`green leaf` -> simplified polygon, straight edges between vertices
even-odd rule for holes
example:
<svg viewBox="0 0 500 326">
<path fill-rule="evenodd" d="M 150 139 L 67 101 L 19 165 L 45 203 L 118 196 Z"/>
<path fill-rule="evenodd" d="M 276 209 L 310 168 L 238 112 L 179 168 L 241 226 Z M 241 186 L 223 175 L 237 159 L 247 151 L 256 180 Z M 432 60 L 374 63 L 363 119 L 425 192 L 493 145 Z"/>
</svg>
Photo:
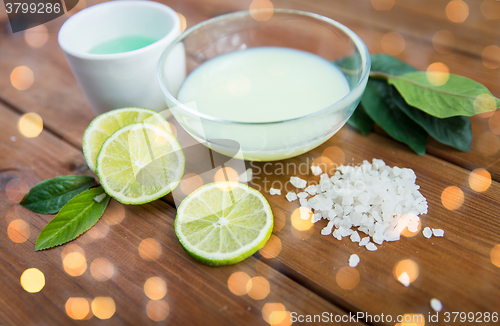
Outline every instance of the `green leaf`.
<svg viewBox="0 0 500 326">
<path fill-rule="evenodd" d="M 38 237 L 35 248 L 36 251 L 51 248 L 68 242 L 74 239 L 92 227 L 100 218 L 104 212 L 109 202 L 110 198 L 100 186 L 85 191 L 70 200 L 52 220 L 47 224 Z"/>
<path fill-rule="evenodd" d="M 91 187 L 96 183 L 93 177 L 80 175 L 81 176 L 61 176 L 43 181 L 34 186 L 24 197 L 20 203 L 24 207 L 36 213 L 45 214 L 50 214 L 57 213 L 70 199 Z"/>
<path fill-rule="evenodd" d="M 348 124 L 358 130 L 364 135 L 368 135 L 371 131 L 373 128 L 374 122 L 367 114 L 361 103 L 360 103 L 356 109 L 347 122 Z"/>
<path fill-rule="evenodd" d="M 399 92 L 408 104 L 417 108 L 433 116 L 440 118 L 446 118 L 456 116 L 472 116 L 476 114 L 493 110 L 498 107 L 498 101 L 486 87 L 477 82 L 465 77 L 452 74 L 449 74 L 449 79 L 444 85 L 436 86 L 430 83 L 425 72 L 413 72 L 398 76 L 390 76 L 388 80 L 389 84 L 394 85 Z"/>
<path fill-rule="evenodd" d="M 409 106 L 400 95 L 395 88 L 391 87 L 391 97 L 399 108 L 422 127 L 435 139 L 440 142 L 465 152 L 470 150 L 472 142 L 472 132 L 469 117 L 459 116 L 441 119 L 432 116 L 416 108 Z"/>
<path fill-rule="evenodd" d="M 362 97 L 361 102 L 367 114 L 392 137 L 397 140 L 406 144 L 418 154 L 421 155 L 425 154 L 427 139 L 427 133 L 423 128 L 411 119 L 403 112 L 399 108 L 393 100 L 391 96 L 391 86 L 384 81 L 374 80 L 369 80 L 365 91 Z"/>
<path fill-rule="evenodd" d="M 392 56 L 384 54 L 375 54 L 371 56 L 371 71 L 374 72 L 383 72 L 383 73 L 395 76 L 411 72 L 417 71 L 417 69 L 410 65 Z"/>
</svg>

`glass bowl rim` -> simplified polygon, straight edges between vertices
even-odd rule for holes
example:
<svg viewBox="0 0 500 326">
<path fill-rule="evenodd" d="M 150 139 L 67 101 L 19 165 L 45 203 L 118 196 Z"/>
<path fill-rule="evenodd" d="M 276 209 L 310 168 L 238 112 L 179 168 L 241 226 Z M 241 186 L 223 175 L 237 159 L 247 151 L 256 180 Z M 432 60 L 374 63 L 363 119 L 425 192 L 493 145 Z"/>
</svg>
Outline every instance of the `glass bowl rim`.
<svg viewBox="0 0 500 326">
<path fill-rule="evenodd" d="M 157 75 L 160 88 L 163 94 L 179 108 L 193 115 L 206 120 L 230 124 L 253 125 L 263 125 L 283 123 L 310 118 L 328 111 L 333 107 L 354 101 L 360 89 L 364 88 L 368 79 L 371 67 L 371 60 L 370 55 L 366 46 L 359 36 L 346 26 L 330 18 L 317 14 L 300 10 L 284 9 L 259 9 L 253 10 L 239 11 L 218 16 L 201 22 L 186 30 L 171 42 L 164 51 L 158 64 Z M 207 25 L 221 21 L 230 18 L 249 16 L 251 11 L 258 12 L 273 11 L 273 13 L 287 14 L 310 17 L 328 23 L 344 32 L 354 43 L 359 52 L 360 52 L 363 72 L 361 77 L 357 84 L 350 90 L 348 94 L 338 101 L 322 109 L 312 113 L 298 117 L 279 121 L 259 122 L 243 122 L 223 119 L 196 111 L 181 103 L 173 96 L 163 83 L 164 71 L 163 66 L 166 59 L 167 55 L 173 48 L 177 44 L 193 32 Z"/>
</svg>

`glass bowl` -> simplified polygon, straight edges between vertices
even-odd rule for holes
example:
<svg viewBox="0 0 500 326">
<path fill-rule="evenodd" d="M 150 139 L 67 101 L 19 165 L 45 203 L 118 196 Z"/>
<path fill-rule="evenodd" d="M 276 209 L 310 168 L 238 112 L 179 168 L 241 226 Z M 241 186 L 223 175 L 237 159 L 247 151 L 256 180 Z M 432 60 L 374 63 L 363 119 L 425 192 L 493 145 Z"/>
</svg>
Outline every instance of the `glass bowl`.
<svg viewBox="0 0 500 326">
<path fill-rule="evenodd" d="M 219 16 L 201 23 L 187 30 L 167 47 L 159 63 L 158 74 L 160 84 L 166 103 L 174 117 L 185 130 L 197 140 L 218 152 L 233 157 L 237 151 L 237 157 L 245 160 L 264 161 L 274 161 L 296 156 L 306 152 L 324 143 L 342 127 L 353 113 L 359 102 L 367 82 L 371 65 L 369 53 L 365 45 L 359 37 L 347 27 L 329 18 L 316 14 L 293 10 L 275 9 L 271 10 L 243 11 Z M 315 54 L 329 61 L 340 69 L 347 79 L 350 89 L 349 93 L 340 100 L 316 112 L 293 119 L 260 123 L 230 121 L 198 112 L 195 103 L 180 103 L 177 97 L 180 87 L 187 76 L 195 69 L 206 61 L 226 53 L 264 46 L 292 48 Z M 235 150 L 234 143 L 239 144 L 239 150 Z"/>
</svg>

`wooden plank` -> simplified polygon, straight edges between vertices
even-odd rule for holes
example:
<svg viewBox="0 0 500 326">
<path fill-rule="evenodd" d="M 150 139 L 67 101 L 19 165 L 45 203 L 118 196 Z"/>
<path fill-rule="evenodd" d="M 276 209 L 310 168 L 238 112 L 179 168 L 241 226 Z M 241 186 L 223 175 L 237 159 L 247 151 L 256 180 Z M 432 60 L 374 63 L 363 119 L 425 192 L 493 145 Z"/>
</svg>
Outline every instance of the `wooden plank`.
<svg viewBox="0 0 500 326">
<path fill-rule="evenodd" d="M 286 226 L 276 235 L 281 239 L 283 249 L 277 258 L 266 260 L 272 265 L 329 300 L 354 311 L 367 312 L 372 315 L 388 314 L 393 316 L 411 313 L 419 313 L 425 316 L 433 312 L 429 304 L 431 298 L 438 298 L 443 303 L 445 312 L 471 312 L 498 311 L 500 307 L 497 294 L 500 289 L 500 276 L 497 268 L 490 259 L 492 248 L 500 243 L 500 225 L 497 208 L 500 204 L 500 184 L 494 181 L 484 193 L 474 192 L 468 185 L 469 171 L 428 155 L 418 157 L 405 147 L 391 144 L 391 140 L 374 133 L 365 138 L 348 127 L 320 147 L 296 158 L 274 163 L 252 163 L 254 170 L 254 187 L 262 191 L 272 204 L 274 215 L 286 218 Z M 370 252 L 347 239 L 339 241 L 331 236 L 320 236 L 321 229 L 327 225 L 325 220 L 316 223 L 311 230 L 298 232 L 291 224 L 291 215 L 298 206 L 297 201 L 290 203 L 284 198 L 286 191 L 282 190 L 282 196 L 269 196 L 269 187 L 295 189 L 287 183 L 290 177 L 295 175 L 318 182 L 319 178 L 312 176 L 308 169 L 314 159 L 323 155 L 335 162 L 350 164 L 360 164 L 364 159 L 380 158 L 392 166 L 408 167 L 415 170 L 421 193 L 426 197 L 429 204 L 429 213 L 421 217 L 422 227 L 441 228 L 445 230 L 445 237 L 426 239 L 421 234 L 395 242 L 385 243 L 375 252 Z M 412 259 L 418 265 L 419 277 L 407 288 L 399 283 L 393 274 L 394 265 L 405 259 Z M 356 286 L 351 290 L 342 289 L 347 281 L 335 279 L 339 269 L 348 265 L 349 256 L 354 253 L 360 256 L 361 261 L 356 269 L 359 274 L 359 284 L 355 275 L 349 280 Z M 442 206 L 441 195 L 448 186 L 457 186 L 463 191 L 465 200 L 459 209 L 451 211 Z M 336 151 L 326 150 L 330 147 L 336 147 Z M 335 158 L 327 153 L 337 153 Z M 439 324 L 447 324 L 441 318 Z"/>
<path fill-rule="evenodd" d="M 94 233 L 87 233 L 70 244 L 80 247 L 86 259 L 87 270 L 80 276 L 74 277 L 65 272 L 62 259 L 63 250 L 71 248 L 69 244 L 40 252 L 34 252 L 34 244 L 39 233 L 52 216 L 32 213 L 17 204 L 25 192 L 37 182 L 54 176 L 74 173 L 80 165 L 85 163 L 81 152 L 45 130 L 36 138 L 26 139 L 15 129 L 19 115 L 0 105 L 0 114 L 4 126 L 0 131 L 0 214 L 4 217 L 0 221 L 0 267 L 2 271 L 0 302 L 0 322 L 10 325 L 44 324 L 51 325 L 63 325 L 76 324 L 66 313 L 65 306 L 69 297 L 81 297 L 93 299 L 98 296 L 111 297 L 116 304 L 116 312 L 108 323 L 114 325 L 144 325 L 155 324 L 147 317 L 146 308 L 149 301 L 143 289 L 146 280 L 151 277 L 159 277 L 166 281 L 168 290 L 164 299 L 171 309 L 166 322 L 178 325 L 196 324 L 232 325 L 236 324 L 247 325 L 266 324 L 262 316 L 262 308 L 267 303 L 282 303 L 288 311 L 319 314 L 325 311 L 335 314 L 345 314 L 342 310 L 271 268 L 253 256 L 238 265 L 214 268 L 197 263 L 186 254 L 179 244 L 174 232 L 173 223 L 176 210 L 160 200 L 143 206 L 124 206 L 112 201 L 113 207 L 95 227 Z M 232 294 L 228 288 L 228 279 L 234 272 L 242 271 L 253 277 L 264 276 L 270 285 L 270 292 L 263 300 L 255 300 L 247 295 L 239 296 Z M 28 268 L 37 268 L 45 274 L 45 287 L 38 293 L 31 294 L 23 290 L 20 283 L 21 274 Z M 91 272 L 93 263 L 98 258 L 105 258 L 114 265 L 114 275 L 109 281 L 98 282 Z M 145 238 L 154 238 L 161 247 L 162 254 L 155 261 L 142 260 L 138 248 Z M 26 242 L 14 243 L 12 239 L 16 239 L 15 229 L 10 223 L 17 219 L 23 219 L 29 227 L 30 232 Z M 122 223 L 110 226 L 104 221 L 124 216 Z M 22 239 L 22 230 L 16 237 Z"/>
</svg>

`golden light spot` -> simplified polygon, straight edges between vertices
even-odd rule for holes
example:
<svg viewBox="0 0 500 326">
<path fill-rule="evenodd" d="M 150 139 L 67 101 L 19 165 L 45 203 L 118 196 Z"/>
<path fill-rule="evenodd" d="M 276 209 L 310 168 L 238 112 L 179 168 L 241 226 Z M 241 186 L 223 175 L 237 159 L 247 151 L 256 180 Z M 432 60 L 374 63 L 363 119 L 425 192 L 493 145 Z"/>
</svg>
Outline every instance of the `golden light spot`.
<svg viewBox="0 0 500 326">
<path fill-rule="evenodd" d="M 86 232 L 91 238 L 96 239 L 101 239 L 107 236 L 108 233 L 110 228 L 108 222 L 107 224 L 104 220 L 100 220 L 91 228 Z"/>
<path fill-rule="evenodd" d="M 102 319 L 108 319 L 112 317 L 116 311 L 116 307 L 115 303 L 113 299 L 109 297 L 97 297 L 92 301 L 91 308 L 93 313 L 97 318 Z"/>
<path fill-rule="evenodd" d="M 238 296 L 240 296 L 244 295 L 248 293 L 247 289 L 247 285 L 251 279 L 249 275 L 244 272 L 234 272 L 228 279 L 228 287 L 230 291 L 234 294 Z"/>
<path fill-rule="evenodd" d="M 450 186 L 446 188 L 442 191 L 441 197 L 441 201 L 444 207 L 448 209 L 449 210 L 455 210 L 461 207 L 464 201 L 464 195 L 463 191 L 459 188 L 455 186 Z"/>
<path fill-rule="evenodd" d="M 390 10 L 394 6 L 395 0 L 371 0 L 371 3 L 374 9 L 379 10 Z"/>
<path fill-rule="evenodd" d="M 497 108 L 495 98 L 489 94 L 484 93 L 476 97 L 473 104 L 475 112 L 478 113 L 480 117 L 484 118 L 491 117 L 495 112 L 494 110 Z"/>
<path fill-rule="evenodd" d="M 452 51 L 455 45 L 455 38 L 454 34 L 447 30 L 440 30 L 433 35 L 432 41 L 434 49 L 439 53 L 444 54 L 446 54 Z"/>
<path fill-rule="evenodd" d="M 286 219 L 284 214 L 283 211 L 276 211 L 278 212 L 274 212 L 274 219 L 273 232 L 279 232 L 286 224 Z"/>
<path fill-rule="evenodd" d="M 250 14 L 252 18 L 258 21 L 266 21 L 270 19 L 272 17 L 273 13 L 273 9 L 274 7 L 271 1 L 267 0 L 253 0 L 249 6 Z"/>
<path fill-rule="evenodd" d="M 68 12 L 64 1 L 63 2 L 63 8 L 66 16 L 69 17 L 70 17 L 81 10 L 86 8 L 86 1 L 84 0 L 79 0 L 75 7 L 73 8 Z"/>
<path fill-rule="evenodd" d="M 409 227 L 405 227 L 401 233 L 401 235 L 405 236 L 406 237 L 413 237 L 419 234 L 421 230 L 421 224 L 419 219 L 418 223 L 418 227 L 416 232 L 412 232 L 407 228 Z"/>
<path fill-rule="evenodd" d="M 495 134 L 491 132 L 488 131 L 483 133 L 477 138 L 477 142 L 474 144 L 479 152 L 485 156 L 491 156 L 495 154 L 499 151 L 500 147 L 500 141 L 499 137 Z"/>
<path fill-rule="evenodd" d="M 291 318 L 290 311 L 273 311 L 270 315 L 269 320 L 270 318 L 270 324 L 274 326 L 291 326 L 293 323 Z"/>
<path fill-rule="evenodd" d="M 500 6 L 497 0 L 483 0 L 480 6 L 480 9 L 484 17 L 489 20 L 493 20 L 500 19 Z"/>
<path fill-rule="evenodd" d="M 314 159 L 311 165 L 320 167 L 322 169 L 323 173 L 330 173 L 335 170 L 335 169 L 337 165 L 328 157 L 324 155 L 321 156 Z"/>
<path fill-rule="evenodd" d="M 30 268 L 25 270 L 22 274 L 20 278 L 20 283 L 24 290 L 30 293 L 36 293 L 42 290 L 45 284 L 45 278 L 43 273 L 39 269 L 35 268 Z"/>
<path fill-rule="evenodd" d="M 202 186 L 203 186 L 203 182 L 202 178 L 198 175 L 193 173 L 189 173 L 185 175 L 184 175 L 180 183 L 180 187 L 182 192 L 186 195 L 190 194 L 195 190 Z"/>
<path fill-rule="evenodd" d="M 469 8 L 467 4 L 463 1 L 461 0 L 452 0 L 447 4 L 446 9 L 446 15 L 449 20 L 456 23 L 460 23 L 464 22 L 467 18 L 469 14 Z"/>
<path fill-rule="evenodd" d="M 427 69 L 426 74 L 427 79 L 432 85 L 436 86 L 440 86 L 444 85 L 448 81 L 450 73 L 450 71 L 447 65 L 443 63 L 439 62 L 435 62 L 430 65 Z"/>
<path fill-rule="evenodd" d="M 18 120 L 17 125 L 18 130 L 20 134 L 27 138 L 34 138 L 38 136 L 42 132 L 43 128 L 43 121 L 41 117 L 36 113 L 32 112 L 28 113 L 22 115 Z"/>
<path fill-rule="evenodd" d="M 151 300 L 153 301 L 149 301 L 146 307 L 146 311 L 149 318 L 154 321 L 162 321 L 166 319 L 168 317 L 170 310 L 169 306 L 167 302 L 163 300 Z"/>
<path fill-rule="evenodd" d="M 124 219 L 126 214 L 124 205 L 115 200 L 112 199 L 109 203 L 101 219 L 106 223 L 110 225 L 116 225 L 121 223 Z"/>
<path fill-rule="evenodd" d="M 92 276 L 95 280 L 100 281 L 106 281 L 110 279 L 113 275 L 114 273 L 114 267 L 112 263 L 110 261 L 105 258 L 97 258 L 91 263 L 90 270 Z"/>
<path fill-rule="evenodd" d="M 25 36 L 25 40 L 28 45 L 33 48 L 39 48 L 46 44 L 49 38 L 48 29 L 44 26 L 46 25 L 39 25 L 25 31 L 24 36 Z"/>
<path fill-rule="evenodd" d="M 402 319 L 401 326 L 425 326 L 425 316 L 424 318 L 423 314 L 404 314 L 402 317 Z"/>
<path fill-rule="evenodd" d="M 482 168 L 477 168 L 470 173 L 469 178 L 469 184 L 470 188 L 477 192 L 483 192 L 487 190 L 490 186 L 491 184 L 491 174 L 486 170 Z"/>
<path fill-rule="evenodd" d="M 281 253 L 282 245 L 281 240 L 276 236 L 275 235 L 271 235 L 271 236 L 263 248 L 260 249 L 259 252 L 263 257 L 269 259 L 274 258 L 279 255 L 280 251 Z"/>
<path fill-rule="evenodd" d="M 67 300 L 65 305 L 65 309 L 68 316 L 73 319 L 78 320 L 84 320 L 92 318 L 92 311 L 90 310 L 90 306 L 91 300 L 87 298 L 79 297 L 72 297 Z"/>
<path fill-rule="evenodd" d="M 500 67 L 500 47 L 499 47 L 495 45 L 490 45 L 486 47 L 485 47 L 482 52 L 481 54 L 482 60 L 483 65 L 490 69 L 496 69 Z"/>
<path fill-rule="evenodd" d="M 216 182 L 228 182 L 226 181 L 238 182 L 238 173 L 233 168 L 229 167 L 225 167 L 223 168 L 219 168 L 219 170 L 215 173 L 214 180 Z M 221 184 L 218 186 L 222 189 L 230 190 L 232 189 L 228 189 L 227 184 Z"/>
<path fill-rule="evenodd" d="M 257 300 L 261 300 L 265 298 L 266 298 L 270 291 L 270 287 L 269 282 L 265 278 L 261 276 L 257 276 L 248 281 L 246 288 L 248 294 L 252 299 Z"/>
<path fill-rule="evenodd" d="M 272 320 L 276 323 L 277 316 L 274 316 L 273 319 L 270 318 L 272 313 L 277 312 L 283 312 L 283 314 L 286 310 L 285 306 L 281 303 L 267 303 L 263 306 L 262 311 L 262 316 L 265 321 L 270 324 Z"/>
<path fill-rule="evenodd" d="M 71 252 L 65 255 L 64 259 L 63 260 L 63 267 L 67 274 L 74 277 L 79 276 L 83 274 L 87 268 L 87 264 L 85 256 L 82 253 L 74 251 L 76 252 Z"/>
<path fill-rule="evenodd" d="M 396 32 L 391 32 L 384 34 L 384 35 L 381 40 L 381 45 L 384 52 L 391 55 L 397 55 L 401 53 L 405 48 L 405 41 L 404 37 L 400 34 Z"/>
<path fill-rule="evenodd" d="M 29 185 L 23 180 L 19 178 L 14 178 L 16 179 L 11 179 L 7 184 L 5 188 L 5 191 L 7 198 L 13 202 L 18 203 L 21 201 L 25 194 L 29 192 Z"/>
<path fill-rule="evenodd" d="M 7 230 L 8 236 L 13 242 L 17 243 L 21 243 L 26 242 L 30 235 L 30 227 L 28 223 L 21 219 L 16 219 L 9 223 L 8 229 Z"/>
<path fill-rule="evenodd" d="M 34 76 L 33 72 L 29 67 L 23 66 L 17 66 L 11 73 L 10 78 L 12 86 L 18 90 L 25 90 L 29 89 L 32 85 L 34 81 Z"/>
<path fill-rule="evenodd" d="M 187 26 L 187 22 L 186 17 L 182 14 L 178 12 L 177 13 L 178 17 L 179 15 L 180 25 L 180 32 L 181 34 L 185 30 Z"/>
<path fill-rule="evenodd" d="M 332 163 L 334 168 L 336 168 L 341 165 L 345 164 L 345 155 L 344 151 L 340 148 L 336 146 L 330 146 L 332 147 L 328 147 L 323 151 L 322 156 L 323 156 L 331 160 Z M 323 170 L 323 172 L 325 172 L 329 174 L 333 174 L 334 171 L 330 170 Z"/>
<path fill-rule="evenodd" d="M 359 272 L 356 269 L 349 266 L 345 266 L 341 268 L 340 268 L 336 275 L 336 281 L 337 283 L 342 289 L 347 290 L 352 290 L 358 285 L 360 278 Z"/>
<path fill-rule="evenodd" d="M 493 247 L 490 253 L 490 257 L 492 264 L 493 264 L 497 267 L 500 267 L 500 244 L 497 244 L 497 245 Z"/>
<path fill-rule="evenodd" d="M 410 259 L 406 259 L 400 261 L 395 265 L 393 270 L 393 274 L 396 280 L 399 280 L 402 274 L 406 273 L 408 275 L 410 283 L 414 282 L 418 277 L 419 275 L 419 269 L 417 263 Z"/>
<path fill-rule="evenodd" d="M 141 258 L 148 261 L 152 261 L 157 260 L 160 256 L 162 252 L 162 248 L 160 243 L 154 239 L 152 238 L 147 238 L 143 240 L 142 240 L 138 248 Z"/>
<path fill-rule="evenodd" d="M 292 213 L 291 217 L 291 221 L 292 227 L 296 229 L 296 230 L 303 231 L 308 230 L 312 228 L 313 224 L 311 221 L 311 217 L 313 214 L 311 210 L 307 208 L 303 207 L 299 207 L 301 208 L 296 208 Z M 309 215 L 307 219 L 303 219 L 301 215 L 305 216 Z M 301 212 L 302 209 L 302 214 Z"/>
<path fill-rule="evenodd" d="M 159 277 L 152 277 L 148 279 L 147 280 L 144 285 L 144 291 L 146 296 L 152 300 L 159 300 L 163 298 L 166 294 L 167 292 L 167 285 L 165 281 Z"/>
<path fill-rule="evenodd" d="M 71 243 L 72 244 L 65 245 L 61 253 L 61 259 L 64 260 L 65 258 L 69 253 L 76 252 L 81 253 L 79 254 L 84 255 L 84 250 L 79 246 L 75 244 Z"/>
</svg>

